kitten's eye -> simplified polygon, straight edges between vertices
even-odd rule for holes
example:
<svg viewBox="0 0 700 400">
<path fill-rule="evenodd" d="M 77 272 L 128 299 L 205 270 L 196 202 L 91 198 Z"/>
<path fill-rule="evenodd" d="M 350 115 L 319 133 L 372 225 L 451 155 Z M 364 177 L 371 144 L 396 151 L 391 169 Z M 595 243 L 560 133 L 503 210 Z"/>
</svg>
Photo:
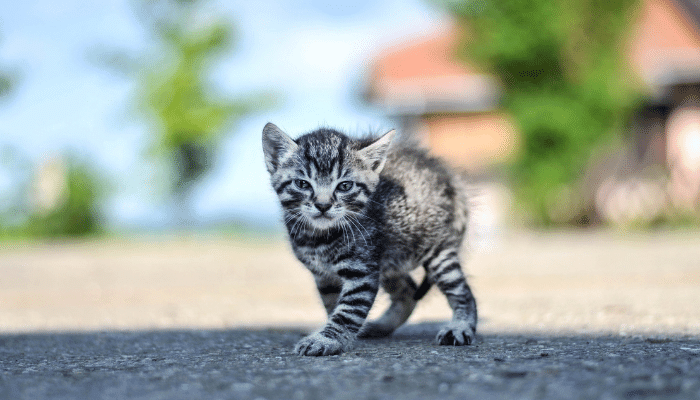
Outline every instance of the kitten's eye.
<svg viewBox="0 0 700 400">
<path fill-rule="evenodd" d="M 344 181 L 339 184 L 336 189 L 337 190 L 341 192 L 346 192 L 353 188 L 354 183 L 351 181 Z"/>
<path fill-rule="evenodd" d="M 310 186 L 309 182 L 305 180 L 299 179 L 297 179 L 294 181 L 296 186 L 301 189 L 308 189 Z"/>
</svg>

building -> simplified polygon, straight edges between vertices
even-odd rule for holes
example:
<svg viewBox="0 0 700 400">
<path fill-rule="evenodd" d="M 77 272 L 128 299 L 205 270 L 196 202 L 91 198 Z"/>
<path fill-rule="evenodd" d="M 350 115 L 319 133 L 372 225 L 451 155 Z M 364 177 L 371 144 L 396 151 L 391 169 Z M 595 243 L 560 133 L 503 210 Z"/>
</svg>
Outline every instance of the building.
<svg viewBox="0 0 700 400">
<path fill-rule="evenodd" d="M 453 26 L 426 37 L 392 47 L 379 54 L 370 66 L 365 100 L 396 120 L 402 131 L 428 145 L 435 154 L 445 157 L 454 164 L 476 172 L 488 171 L 491 167 L 507 160 L 517 152 L 519 137 L 515 124 L 499 107 L 500 90 L 498 80 L 466 62 L 458 61 L 456 54 L 460 32 Z M 669 171 L 667 190 L 674 207 L 697 207 L 700 196 L 700 4 L 693 0 L 642 0 L 636 21 L 632 27 L 626 52 L 630 67 L 630 79 L 639 80 L 648 93 L 648 102 L 641 107 L 633 122 L 633 150 L 618 171 L 609 171 L 609 176 L 596 176 L 596 185 L 589 190 L 598 191 L 607 178 L 618 179 L 620 174 L 633 175 L 649 165 L 661 165 Z M 607 196 L 595 193 L 591 196 L 603 199 Z"/>
<path fill-rule="evenodd" d="M 435 153 L 448 159 L 455 164 L 475 171 L 506 159 L 516 150 L 517 132 L 506 114 L 498 109 L 500 90 L 497 80 L 465 62 L 457 61 L 455 53 L 459 38 L 458 29 L 450 28 L 411 44 L 392 47 L 378 57 L 371 66 L 365 98 L 368 102 L 396 120 L 399 130 L 429 146 Z"/>
</svg>

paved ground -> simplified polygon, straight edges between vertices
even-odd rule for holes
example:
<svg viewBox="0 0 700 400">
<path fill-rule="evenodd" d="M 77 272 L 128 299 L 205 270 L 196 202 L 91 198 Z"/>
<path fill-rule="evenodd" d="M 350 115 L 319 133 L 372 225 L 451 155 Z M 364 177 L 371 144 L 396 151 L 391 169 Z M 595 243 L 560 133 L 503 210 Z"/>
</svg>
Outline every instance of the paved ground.
<svg viewBox="0 0 700 400">
<path fill-rule="evenodd" d="M 430 321 L 449 319 L 449 310 L 437 290 L 430 293 L 418 308 L 409 325 L 390 339 L 358 342 L 354 350 L 341 356 L 303 359 L 291 353 L 294 344 L 305 332 L 323 323 L 324 314 L 309 275 L 293 259 L 284 244 L 273 240 L 230 240 L 203 238 L 103 242 L 5 245 L 0 251 L 0 399 L 83 398 L 203 399 L 426 398 L 645 398 L 700 398 L 700 233 L 625 235 L 614 233 L 540 235 L 530 233 L 504 237 L 493 251 L 473 255 L 466 267 L 480 306 L 480 335 L 475 345 L 462 348 L 442 347 L 432 344 L 439 325 Z"/>
<path fill-rule="evenodd" d="M 0 399 L 347 399 L 419 399 L 434 398 L 457 399 L 595 399 L 700 398 L 700 342 L 698 338 L 664 337 L 485 335 L 470 347 L 445 347 L 432 344 L 438 324 L 421 324 L 408 327 L 391 339 L 358 342 L 354 350 L 340 356 L 314 358 L 297 356 L 290 351 L 302 334 L 293 330 L 203 330 L 118 333 L 8 335 L 0 338 Z"/>
</svg>

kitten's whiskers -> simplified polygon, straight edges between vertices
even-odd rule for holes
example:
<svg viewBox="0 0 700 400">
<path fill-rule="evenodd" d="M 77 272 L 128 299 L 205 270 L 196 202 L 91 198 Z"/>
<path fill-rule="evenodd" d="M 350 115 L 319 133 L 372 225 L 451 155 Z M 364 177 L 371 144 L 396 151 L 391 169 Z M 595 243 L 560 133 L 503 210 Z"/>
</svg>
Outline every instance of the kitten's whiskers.
<svg viewBox="0 0 700 400">
<path fill-rule="evenodd" d="M 344 224 L 347 227 L 351 234 L 353 238 L 353 242 L 357 241 L 356 240 L 356 236 L 355 238 L 353 227 L 350 225 L 348 220 L 344 217 L 343 217 L 342 221 Z M 349 240 L 349 237 L 348 238 Z"/>
<path fill-rule="evenodd" d="M 348 216 L 347 221 L 348 221 L 354 226 L 359 228 L 364 229 L 361 224 L 360 225 L 358 220 L 357 222 L 353 221 L 354 217 L 352 215 L 348 214 Z M 368 244 L 365 236 L 362 232 L 362 231 L 358 229 L 358 232 L 363 239 L 363 240 L 366 246 Z M 365 230 L 365 232 L 369 233 Z"/>
<path fill-rule="evenodd" d="M 302 228 L 306 222 L 306 220 L 305 222 L 306 216 L 301 213 L 300 211 L 296 211 L 290 218 L 290 222 L 293 218 L 295 221 L 292 227 L 289 231 L 290 231 L 290 237 L 295 238 L 298 233 L 300 233 Z"/>
<path fill-rule="evenodd" d="M 367 235 L 371 237 L 371 235 L 367 230 L 362 224 L 357 216 L 361 216 L 369 219 L 375 222 L 377 222 L 376 221 L 368 217 L 357 212 L 349 211 L 348 209 L 349 215 L 349 217 L 353 218 L 357 223 L 365 232 Z"/>
</svg>

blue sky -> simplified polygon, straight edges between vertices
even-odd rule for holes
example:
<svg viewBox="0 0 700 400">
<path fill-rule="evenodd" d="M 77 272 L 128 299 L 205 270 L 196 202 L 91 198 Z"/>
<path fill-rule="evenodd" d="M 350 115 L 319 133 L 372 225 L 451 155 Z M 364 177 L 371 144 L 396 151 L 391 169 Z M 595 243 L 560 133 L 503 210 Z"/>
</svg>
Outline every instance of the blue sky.
<svg viewBox="0 0 700 400">
<path fill-rule="evenodd" d="M 271 120 L 294 136 L 324 124 L 351 131 L 373 128 L 390 128 L 392 123 L 376 111 L 362 106 L 355 96 L 361 87 L 368 60 L 390 45 L 435 31 L 445 23 L 447 17 L 428 3 L 417 0 L 363 0 L 357 1 L 280 0 L 276 1 L 256 1 L 208 2 L 210 13 L 224 15 L 235 23 L 240 35 L 235 51 L 219 65 L 215 73 L 216 81 L 224 91 L 233 95 L 258 90 L 271 90 L 281 94 L 284 100 L 278 108 L 244 119 L 224 142 L 220 158 L 211 173 L 201 182 L 194 196 L 194 210 L 203 221 L 232 216 L 270 224 L 279 214 L 274 194 L 270 188 L 262 157 L 260 134 L 265 123 Z M 151 162 L 144 158 L 148 132 L 128 111 L 132 90 L 129 80 L 96 66 L 89 58 L 91 49 L 102 47 L 141 51 L 148 48 L 147 36 L 132 14 L 133 0 L 68 0 L 60 2 L 35 0 L 26 2 L 0 2 L 0 66 L 17 68 L 21 73 L 20 85 L 10 100 L 0 104 L 0 147 L 11 145 L 36 162 L 71 149 L 89 157 L 111 183 L 114 193 L 104 202 L 108 220 L 114 227 L 155 226 L 168 222 L 170 216 L 163 185 Z M 8 185 L 9 177 L 0 172 L 0 190 Z"/>
</svg>

